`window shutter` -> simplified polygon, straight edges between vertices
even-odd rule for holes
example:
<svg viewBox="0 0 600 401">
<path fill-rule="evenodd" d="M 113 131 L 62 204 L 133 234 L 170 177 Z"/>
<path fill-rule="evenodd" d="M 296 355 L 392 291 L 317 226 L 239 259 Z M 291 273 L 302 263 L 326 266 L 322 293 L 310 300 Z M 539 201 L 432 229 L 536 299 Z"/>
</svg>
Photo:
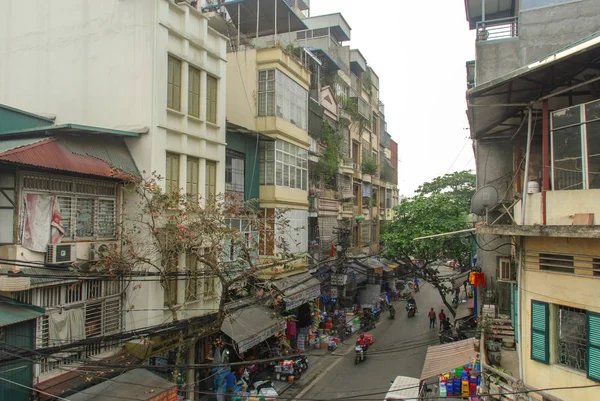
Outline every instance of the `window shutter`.
<svg viewBox="0 0 600 401">
<path fill-rule="evenodd" d="M 518 343 L 518 333 L 519 323 L 518 325 L 519 320 L 518 315 L 519 317 L 519 306 L 518 302 L 519 290 L 517 285 L 513 284 L 512 283 L 511 300 L 511 317 L 512 323 L 514 330 L 515 342 Z"/>
<path fill-rule="evenodd" d="M 588 347 L 587 364 L 588 368 L 587 377 L 591 380 L 598 382 L 600 382 L 600 314 L 591 312 L 587 312 L 587 317 Z"/>
<path fill-rule="evenodd" d="M 531 359 L 547 364 L 549 363 L 549 304 L 544 302 L 536 301 L 531 300 Z"/>
</svg>

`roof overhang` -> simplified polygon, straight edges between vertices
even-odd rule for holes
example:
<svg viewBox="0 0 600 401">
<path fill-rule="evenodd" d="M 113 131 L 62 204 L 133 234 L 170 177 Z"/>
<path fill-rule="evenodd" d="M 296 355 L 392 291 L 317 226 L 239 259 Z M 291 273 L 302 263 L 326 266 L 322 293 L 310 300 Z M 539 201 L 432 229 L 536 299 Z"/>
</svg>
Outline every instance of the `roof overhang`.
<svg viewBox="0 0 600 401">
<path fill-rule="evenodd" d="M 510 17 L 515 16 L 516 10 L 516 0 L 485 0 L 485 16 L 485 20 L 490 20 Z M 484 0 L 465 0 L 465 8 L 467 20 L 469 23 L 470 29 L 474 29 L 476 27 L 476 23 L 482 21 L 482 3 Z"/>
<path fill-rule="evenodd" d="M 225 7 L 229 15 L 231 21 L 238 29 L 240 33 L 251 37 L 262 36 L 292 32 L 308 29 L 306 25 L 301 19 L 284 0 L 232 0 L 222 3 L 204 7 L 202 11 L 210 11 Z"/>
<path fill-rule="evenodd" d="M 311 47 L 306 49 L 316 57 L 320 62 L 321 66 L 324 70 L 334 72 L 341 69 L 334 59 L 325 51 L 321 49 Z"/>
<path fill-rule="evenodd" d="M 600 238 L 600 226 L 585 226 L 563 225 L 556 226 L 546 225 L 482 225 L 477 228 L 476 233 L 480 235 L 520 236 L 571 238 Z"/>
<path fill-rule="evenodd" d="M 139 137 L 141 133 L 144 133 L 148 131 L 147 127 L 137 131 L 129 130 L 111 129 L 70 123 L 68 124 L 55 125 L 38 127 L 28 129 L 4 132 L 0 133 L 1 137 L 16 136 L 22 137 L 25 136 L 36 136 L 42 134 L 48 135 L 59 134 L 82 134 L 105 135 L 109 135 L 125 137 Z"/>
<path fill-rule="evenodd" d="M 474 344 L 480 341 L 474 338 L 470 338 L 465 340 L 434 346 L 429 346 L 427 352 L 420 379 L 425 380 L 472 362 L 476 357 L 478 353 L 474 348 Z"/>
<path fill-rule="evenodd" d="M 599 81 L 598 72 L 600 68 L 600 32 L 588 37 L 544 58 L 522 67 L 493 80 L 483 83 L 467 91 L 468 116 L 470 124 L 472 138 L 477 139 L 503 138 L 512 136 L 522 122 L 527 108 L 544 99 L 566 93 L 574 89 L 582 90 L 582 86 Z"/>
</svg>

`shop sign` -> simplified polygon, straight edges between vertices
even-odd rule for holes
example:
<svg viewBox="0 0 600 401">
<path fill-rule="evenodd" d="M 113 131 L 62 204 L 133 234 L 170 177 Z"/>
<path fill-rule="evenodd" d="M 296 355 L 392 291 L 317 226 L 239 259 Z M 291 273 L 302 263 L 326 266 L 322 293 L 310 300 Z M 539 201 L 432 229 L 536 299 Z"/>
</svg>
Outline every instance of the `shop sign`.
<svg viewBox="0 0 600 401">
<path fill-rule="evenodd" d="M 374 268 L 374 273 L 377 274 L 383 274 L 383 267 L 379 267 L 381 268 Z"/>
<path fill-rule="evenodd" d="M 321 292 L 320 289 L 320 285 L 315 285 L 304 292 L 300 291 L 284 298 L 285 300 L 286 310 L 290 310 L 295 308 L 303 304 L 308 301 L 312 300 L 320 296 Z"/>
<path fill-rule="evenodd" d="M 178 393 L 176 387 L 173 388 L 166 391 L 156 395 L 148 399 L 148 401 L 177 401 L 177 397 Z"/>
<path fill-rule="evenodd" d="M 282 321 L 261 332 L 247 338 L 237 343 L 238 351 L 240 352 L 244 352 L 253 347 L 257 345 L 278 333 L 285 330 L 286 325 L 285 321 Z"/>
</svg>

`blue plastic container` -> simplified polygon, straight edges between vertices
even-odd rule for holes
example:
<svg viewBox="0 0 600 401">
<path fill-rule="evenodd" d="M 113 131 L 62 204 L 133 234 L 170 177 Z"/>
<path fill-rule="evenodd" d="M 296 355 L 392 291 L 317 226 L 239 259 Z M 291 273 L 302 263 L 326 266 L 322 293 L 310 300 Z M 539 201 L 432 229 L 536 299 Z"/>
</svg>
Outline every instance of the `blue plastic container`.
<svg viewBox="0 0 600 401">
<path fill-rule="evenodd" d="M 448 397 L 453 397 L 454 393 L 453 379 L 452 381 L 451 377 L 447 382 L 446 385 L 447 393 Z"/>
</svg>

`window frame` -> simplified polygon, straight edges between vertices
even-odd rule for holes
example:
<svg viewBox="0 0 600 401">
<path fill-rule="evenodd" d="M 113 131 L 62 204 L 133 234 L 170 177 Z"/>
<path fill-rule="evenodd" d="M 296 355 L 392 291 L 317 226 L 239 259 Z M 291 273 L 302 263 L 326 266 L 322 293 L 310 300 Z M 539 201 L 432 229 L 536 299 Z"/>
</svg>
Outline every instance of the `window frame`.
<svg viewBox="0 0 600 401">
<path fill-rule="evenodd" d="M 201 80 L 202 74 L 201 70 L 189 64 L 188 69 L 188 115 L 198 118 L 200 118 L 201 106 L 200 107 L 201 99 Z"/>
<path fill-rule="evenodd" d="M 213 160 L 206 160 L 205 177 L 205 197 L 207 200 L 214 201 L 216 198 L 217 192 L 216 194 L 217 166 L 217 162 Z"/>
<path fill-rule="evenodd" d="M 308 165 L 308 151 L 305 149 L 288 142 L 279 139 L 275 141 L 261 141 L 259 149 L 259 179 L 260 185 L 273 185 L 306 191 L 308 188 L 308 178 L 309 174 Z"/>
<path fill-rule="evenodd" d="M 15 171 L 6 171 L 1 173 L 0 174 L 0 210 L 4 211 L 8 210 L 8 215 L 10 215 L 10 222 L 8 225 L 6 220 L 2 219 L 3 222 L 1 231 L 5 231 L 8 242 L 0 241 L 0 244 L 15 244 L 15 228 L 17 216 L 17 175 Z M 12 179 L 12 186 L 2 184 L 2 177 L 8 177 L 8 181 Z"/>
<path fill-rule="evenodd" d="M 199 172 L 200 158 L 188 156 L 186 163 L 186 195 L 190 196 L 190 200 L 197 202 L 199 197 Z"/>
<path fill-rule="evenodd" d="M 308 99 L 309 101 L 308 91 L 301 85 L 282 71 L 277 68 L 258 70 L 257 75 L 257 115 L 260 117 L 275 116 L 283 119 L 303 130 L 308 130 Z M 295 115 L 300 121 L 294 120 Z M 272 109 L 268 108 L 271 103 Z"/>
<path fill-rule="evenodd" d="M 207 74 L 206 83 L 206 121 L 215 124 L 217 123 L 217 115 L 218 87 L 218 78 L 212 75 Z"/>
<path fill-rule="evenodd" d="M 539 252 L 539 270 L 544 271 L 548 271 L 556 273 L 575 274 L 575 259 L 573 255 L 564 254 L 544 253 Z"/>
<path fill-rule="evenodd" d="M 181 160 L 180 154 L 175 153 L 167 151 L 166 153 L 165 170 L 165 193 L 171 193 L 175 191 L 179 191 L 180 189 L 179 177 Z M 175 173 L 173 170 L 176 169 Z"/>
<path fill-rule="evenodd" d="M 167 80 L 167 108 L 177 111 L 181 111 L 181 82 L 182 60 L 179 59 L 169 54 L 168 57 Z"/>
<path fill-rule="evenodd" d="M 237 200 L 244 201 L 246 188 L 245 181 L 246 165 L 246 154 L 230 149 L 226 149 L 225 176 L 225 192 L 236 195 Z M 234 160 L 241 160 L 241 170 L 235 166 Z M 241 184 L 236 182 L 235 177 L 241 180 Z"/>
<path fill-rule="evenodd" d="M 600 383 L 600 371 L 595 374 L 590 373 L 591 367 L 598 369 L 599 363 L 590 363 L 590 356 L 594 356 L 600 361 L 600 313 L 587 311 L 586 318 L 587 340 L 587 368 L 586 377 L 589 379 Z M 590 319 L 597 320 L 597 324 L 591 330 Z M 597 329 L 599 332 L 595 333 Z"/>
<path fill-rule="evenodd" d="M 553 306 L 555 310 L 554 317 L 555 320 L 554 349 L 556 353 L 554 360 L 554 364 L 579 372 L 588 372 L 587 362 L 588 356 L 587 357 L 589 337 L 587 329 L 588 323 L 587 311 L 583 309 L 566 306 L 567 305 L 554 304 Z M 581 314 L 583 319 L 586 330 L 583 338 L 577 339 L 576 336 L 569 339 L 566 332 L 563 336 L 562 326 L 563 327 L 561 316 L 562 318 L 561 310 L 568 312 Z M 570 365 L 561 361 L 562 354 L 559 350 L 561 347 L 561 342 L 568 346 L 570 344 L 576 347 L 585 347 L 586 354 L 585 359 L 586 366 L 582 369 Z M 565 322 L 565 326 L 570 327 L 569 322 Z M 577 344 L 577 340 L 581 340 L 581 344 Z"/>
</svg>

